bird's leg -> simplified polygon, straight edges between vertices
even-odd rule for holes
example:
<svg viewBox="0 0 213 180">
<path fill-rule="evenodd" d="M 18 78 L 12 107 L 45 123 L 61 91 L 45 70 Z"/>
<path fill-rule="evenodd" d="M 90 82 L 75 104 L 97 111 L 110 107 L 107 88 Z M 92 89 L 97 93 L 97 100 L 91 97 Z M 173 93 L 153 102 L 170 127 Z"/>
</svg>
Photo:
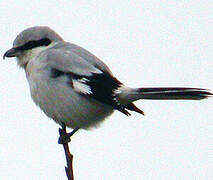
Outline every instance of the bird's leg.
<svg viewBox="0 0 213 180">
<path fill-rule="evenodd" d="M 62 127 L 63 128 L 59 128 L 59 133 L 60 135 L 58 141 L 59 144 L 63 144 L 67 143 L 71 141 L 70 137 L 76 132 L 80 129 L 78 128 L 72 129 L 74 130 L 69 133 L 66 132 L 66 126 L 63 122 Z"/>
<path fill-rule="evenodd" d="M 73 156 L 70 152 L 68 143 L 71 141 L 70 138 L 79 128 L 75 128 L 71 133 L 67 133 L 66 131 L 66 127 L 64 123 L 62 124 L 62 128 L 59 128 L 59 132 L 60 136 L 59 135 L 58 143 L 63 145 L 64 150 L 67 164 L 67 166 L 65 166 L 65 170 L 68 180 L 74 180 L 73 165 Z"/>
</svg>

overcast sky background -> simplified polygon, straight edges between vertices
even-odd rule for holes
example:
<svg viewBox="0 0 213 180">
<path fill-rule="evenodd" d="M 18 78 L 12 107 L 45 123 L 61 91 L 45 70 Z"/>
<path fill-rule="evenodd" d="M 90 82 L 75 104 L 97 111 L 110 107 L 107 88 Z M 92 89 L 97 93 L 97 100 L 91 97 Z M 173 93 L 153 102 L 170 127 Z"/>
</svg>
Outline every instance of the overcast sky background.
<svg viewBox="0 0 213 180">
<path fill-rule="evenodd" d="M 187 86 L 213 89 L 213 0 L 164 1 L 154 0 L 114 0 L 68 1 L 60 0 L 32 1 L 24 0 L 16 1 L 8 0 L 0 2 L 0 20 L 1 24 L 0 33 L 0 55 L 10 48 L 17 34 L 26 28 L 37 25 L 47 25 L 54 29 L 66 40 L 77 44 L 87 49 L 103 60 L 107 64 L 118 79 L 127 85 L 133 87 L 168 86 Z M 87 179 L 98 180 L 156 179 L 169 180 L 178 180 L 182 179 L 193 180 L 210 180 L 213 176 L 213 98 L 201 101 L 138 101 L 137 105 L 145 111 L 146 117 L 132 112 L 132 117 L 127 117 L 119 112 L 116 112 L 96 129 L 89 131 L 81 130 L 73 136 L 70 148 L 74 156 L 74 168 L 75 180 L 83 180 Z M 8 59 L 0 62 L 0 179 L 9 180 L 20 179 L 25 180 L 34 179 L 38 180 L 49 179 L 53 180 L 66 179 L 64 168 L 65 164 L 65 159 L 62 146 L 57 144 L 59 126 L 45 116 L 38 107 L 36 107 L 31 99 L 24 71 L 17 68 L 15 59 Z"/>
</svg>

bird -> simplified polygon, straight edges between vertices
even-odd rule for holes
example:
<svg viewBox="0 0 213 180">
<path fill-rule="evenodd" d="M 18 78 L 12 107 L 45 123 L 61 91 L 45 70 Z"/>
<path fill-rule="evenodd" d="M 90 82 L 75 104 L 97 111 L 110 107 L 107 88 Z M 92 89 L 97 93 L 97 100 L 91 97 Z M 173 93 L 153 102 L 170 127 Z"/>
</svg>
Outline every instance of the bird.
<svg viewBox="0 0 213 180">
<path fill-rule="evenodd" d="M 112 114 L 116 109 L 125 115 L 130 116 L 130 111 L 134 111 L 144 116 L 144 112 L 133 103 L 139 99 L 160 100 L 201 100 L 209 97 L 213 95 L 208 89 L 183 87 L 153 87 L 133 88 L 126 86 L 115 77 L 107 65 L 97 57 L 85 49 L 72 43 L 64 41 L 62 37 L 52 29 L 46 26 L 35 26 L 26 29 L 19 33 L 15 39 L 12 48 L 5 52 L 2 59 L 16 57 L 18 66 L 24 69 L 29 85 L 32 99 L 48 117 L 52 119 L 62 127 L 68 127 L 73 129 L 68 136 L 71 136 L 80 129 L 89 129 L 96 126 L 105 119 Z"/>
</svg>

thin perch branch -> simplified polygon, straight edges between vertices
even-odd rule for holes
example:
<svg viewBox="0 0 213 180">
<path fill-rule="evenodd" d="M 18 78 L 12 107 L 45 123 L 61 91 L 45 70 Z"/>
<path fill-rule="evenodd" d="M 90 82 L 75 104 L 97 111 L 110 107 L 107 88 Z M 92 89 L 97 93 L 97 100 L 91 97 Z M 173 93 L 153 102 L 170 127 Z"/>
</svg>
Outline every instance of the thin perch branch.
<svg viewBox="0 0 213 180">
<path fill-rule="evenodd" d="M 68 144 L 68 142 L 65 142 L 62 144 L 64 149 L 66 158 L 67 166 L 67 168 L 65 165 L 65 169 L 68 180 L 74 180 L 73 167 L 73 156 L 70 152 Z M 63 129 L 59 128 L 59 131 L 60 137 L 66 136 L 67 134 L 66 130 L 66 126 L 65 125 L 61 128 Z"/>
</svg>

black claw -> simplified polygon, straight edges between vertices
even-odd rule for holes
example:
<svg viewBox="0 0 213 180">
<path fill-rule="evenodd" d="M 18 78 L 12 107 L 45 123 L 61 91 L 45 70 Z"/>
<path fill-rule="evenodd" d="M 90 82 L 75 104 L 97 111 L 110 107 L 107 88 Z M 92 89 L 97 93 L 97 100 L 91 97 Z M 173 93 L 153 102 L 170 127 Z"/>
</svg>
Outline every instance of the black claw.
<svg viewBox="0 0 213 180">
<path fill-rule="evenodd" d="M 61 128 L 59 128 L 59 132 L 60 136 L 59 135 L 58 142 L 59 144 L 63 144 L 67 143 L 71 141 L 70 136 L 66 131 L 66 127 L 64 126 Z"/>
<path fill-rule="evenodd" d="M 69 136 L 70 135 L 61 135 L 58 139 L 58 144 L 65 144 L 70 142 L 71 140 Z"/>
<path fill-rule="evenodd" d="M 62 128 L 59 128 L 59 133 L 60 135 L 58 139 L 58 144 L 65 144 L 70 142 L 71 140 L 71 138 L 70 138 L 74 133 L 78 131 L 79 128 L 74 129 L 72 132 L 68 133 L 66 131 L 66 127 L 63 123 Z"/>
</svg>

